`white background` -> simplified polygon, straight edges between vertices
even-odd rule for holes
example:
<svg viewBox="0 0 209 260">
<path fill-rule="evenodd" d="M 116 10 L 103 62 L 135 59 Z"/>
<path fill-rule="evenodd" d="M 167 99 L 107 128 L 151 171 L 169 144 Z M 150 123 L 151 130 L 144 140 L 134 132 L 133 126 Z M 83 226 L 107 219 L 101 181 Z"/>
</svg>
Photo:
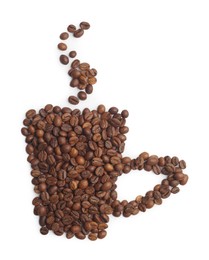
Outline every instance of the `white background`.
<svg viewBox="0 0 209 260">
<path fill-rule="evenodd" d="M 0 80 L 0 156 L 1 160 L 0 213 L 1 226 L 0 231 L 1 242 L 0 259 L 102 259 L 171 259 L 209 259 L 208 244 L 209 220 L 208 207 L 208 186 L 209 176 L 208 167 L 209 137 L 208 116 L 209 106 L 207 90 L 209 86 L 209 2 L 201 0 L 115 1 L 77 0 L 53 1 L 1 0 L 0 5 L 0 63 L 1 67 Z M 75 239 L 68 240 L 64 237 L 57 237 L 50 233 L 47 237 L 39 234 L 38 218 L 33 213 L 32 199 L 34 195 L 31 182 L 30 167 L 26 160 L 24 139 L 20 133 L 25 112 L 30 108 L 39 109 L 49 103 L 67 107 L 67 97 L 76 92 L 67 85 L 69 80 L 64 67 L 58 61 L 59 53 L 56 47 L 59 40 L 59 35 L 71 23 L 78 25 L 83 19 L 91 22 L 91 28 L 81 39 L 72 39 L 69 45 L 77 50 L 80 60 L 88 62 L 99 71 L 98 80 L 93 93 L 86 102 L 79 104 L 81 109 L 87 106 L 92 109 L 102 102 L 108 107 L 115 105 L 121 109 L 127 108 L 131 114 L 127 122 L 130 129 L 124 154 L 134 158 L 143 151 L 159 155 L 176 155 L 186 160 L 188 167 L 185 172 L 190 176 L 188 185 L 182 187 L 180 193 L 167 199 L 162 206 L 156 206 L 151 210 L 128 219 L 110 217 L 108 234 L 105 239 L 92 242 L 87 239 L 83 241 Z M 126 199 L 130 200 L 152 188 L 162 179 L 146 172 L 134 172 L 119 178 L 118 183 L 119 199 Z"/>
</svg>

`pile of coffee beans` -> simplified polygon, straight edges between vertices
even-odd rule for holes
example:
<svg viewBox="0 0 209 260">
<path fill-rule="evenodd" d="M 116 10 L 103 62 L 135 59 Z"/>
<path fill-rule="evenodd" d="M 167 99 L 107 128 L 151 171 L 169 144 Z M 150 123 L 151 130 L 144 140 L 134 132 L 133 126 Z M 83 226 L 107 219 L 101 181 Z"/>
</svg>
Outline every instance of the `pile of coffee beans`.
<svg viewBox="0 0 209 260">
<path fill-rule="evenodd" d="M 72 79 L 70 82 L 70 86 L 73 88 L 77 88 L 80 90 L 77 94 L 77 96 L 73 95 L 69 96 L 68 100 L 72 105 L 76 105 L 78 104 L 80 100 L 85 100 L 87 99 L 87 95 L 92 93 L 93 91 L 93 85 L 97 82 L 96 77 L 97 73 L 96 69 L 92 68 L 91 69 L 89 64 L 85 62 L 80 63 L 80 60 L 76 59 L 71 63 L 71 65 L 68 74 Z M 88 30 L 90 28 L 90 24 L 87 22 L 81 22 L 79 28 L 77 29 L 75 25 L 70 24 L 67 28 L 68 32 L 64 32 L 60 34 L 60 39 L 64 41 L 65 41 L 70 38 L 69 37 L 69 33 L 71 33 L 74 37 L 78 38 L 84 35 L 84 30 Z M 68 65 L 70 61 L 69 57 L 70 58 L 73 59 L 77 56 L 77 52 L 75 50 L 71 50 L 68 55 L 66 54 L 61 54 L 59 60 L 60 58 L 60 62 L 64 65 Z M 66 43 L 62 42 L 61 41 L 58 45 L 58 49 L 63 52 L 63 51 L 67 51 L 68 47 Z"/>
<path fill-rule="evenodd" d="M 126 125 L 126 118 L 130 115 L 126 109 L 121 112 L 114 106 L 107 111 L 104 105 L 99 105 L 97 109 L 90 111 L 87 107 L 82 111 L 65 107 L 53 106 L 49 104 L 37 112 L 33 108 L 27 112 L 23 124 L 22 133 L 27 144 L 26 149 L 28 156 L 27 160 L 31 165 L 32 184 L 37 195 L 33 200 L 34 214 L 39 216 L 40 230 L 41 234 L 46 235 L 50 229 L 58 236 L 65 234 L 67 238 L 75 237 L 82 240 L 87 237 L 91 240 L 101 239 L 105 237 L 110 215 L 117 217 L 121 216 L 128 217 L 145 211 L 156 205 L 161 205 L 163 200 L 171 195 L 179 192 L 179 185 L 185 185 L 188 180 L 188 176 L 182 172 L 186 167 L 186 162 L 175 157 L 160 157 L 143 152 L 135 159 L 121 156 L 125 148 L 126 134 L 130 130 Z M 129 202 L 125 200 L 121 201 L 117 200 L 116 182 L 119 176 L 127 174 L 132 170 L 143 170 L 152 171 L 156 174 L 164 174 L 166 178 L 143 196 L 137 196 L 135 200 Z"/>
</svg>

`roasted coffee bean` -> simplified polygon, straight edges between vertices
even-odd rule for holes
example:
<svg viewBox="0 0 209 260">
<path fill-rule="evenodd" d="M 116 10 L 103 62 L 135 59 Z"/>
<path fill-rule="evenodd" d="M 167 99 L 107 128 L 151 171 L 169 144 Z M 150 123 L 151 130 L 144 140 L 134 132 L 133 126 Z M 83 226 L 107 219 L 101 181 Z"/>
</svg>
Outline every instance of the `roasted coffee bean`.
<svg viewBox="0 0 209 260">
<path fill-rule="evenodd" d="M 81 22 L 80 24 L 80 28 L 84 30 L 88 30 L 90 28 L 90 24 L 87 22 Z"/>
<path fill-rule="evenodd" d="M 68 99 L 69 103 L 71 103 L 73 105 L 77 105 L 79 103 L 79 99 L 75 96 L 70 96 Z"/>
<path fill-rule="evenodd" d="M 78 68 L 78 67 L 80 63 L 81 62 L 77 59 L 73 61 L 71 65 L 71 68 L 75 69 Z"/>
<path fill-rule="evenodd" d="M 180 184 L 183 185 L 185 185 L 188 181 L 188 175 L 184 175 L 183 179 L 181 181 L 180 179 Z"/>
<path fill-rule="evenodd" d="M 186 162 L 184 160 L 180 160 L 182 161 L 179 161 L 179 166 L 181 169 L 185 169 L 186 167 Z"/>
<path fill-rule="evenodd" d="M 69 58 L 65 55 L 60 55 L 60 61 L 63 65 L 67 65 L 69 62 Z"/>
<path fill-rule="evenodd" d="M 64 32 L 60 34 L 60 38 L 61 40 L 65 40 L 68 39 L 69 35 L 67 32 Z"/>
<path fill-rule="evenodd" d="M 77 54 L 76 51 L 71 51 L 69 54 L 70 59 L 71 58 L 75 58 Z"/>
<path fill-rule="evenodd" d="M 90 65 L 87 63 L 80 63 L 79 68 L 81 71 L 88 71 L 90 69 Z"/>
<path fill-rule="evenodd" d="M 67 45 L 64 43 L 59 43 L 58 45 L 58 49 L 62 51 L 68 50 L 67 49 Z M 67 56 L 66 55 L 66 57 L 67 57 Z M 65 57 L 65 59 L 66 59 L 66 58 Z M 63 62 L 62 61 L 62 63 L 63 63 Z"/>
<path fill-rule="evenodd" d="M 150 165 L 153 166 L 157 164 L 158 162 L 158 157 L 155 155 L 153 155 L 149 157 L 146 163 L 148 164 L 146 165 Z"/>
<path fill-rule="evenodd" d="M 47 235 L 48 233 L 48 229 L 45 227 L 41 227 L 40 229 L 40 233 L 43 235 Z"/>
<path fill-rule="evenodd" d="M 74 31 L 73 35 L 75 36 L 73 37 L 79 38 L 84 34 L 84 30 L 82 29 L 76 29 L 78 30 Z"/>
<path fill-rule="evenodd" d="M 72 33 L 76 31 L 76 29 L 75 25 L 70 24 L 67 28 L 68 32 Z"/>
<path fill-rule="evenodd" d="M 86 100 L 87 96 L 87 95 L 84 91 L 80 91 L 77 96 L 79 96 L 77 97 L 81 100 Z"/>
</svg>

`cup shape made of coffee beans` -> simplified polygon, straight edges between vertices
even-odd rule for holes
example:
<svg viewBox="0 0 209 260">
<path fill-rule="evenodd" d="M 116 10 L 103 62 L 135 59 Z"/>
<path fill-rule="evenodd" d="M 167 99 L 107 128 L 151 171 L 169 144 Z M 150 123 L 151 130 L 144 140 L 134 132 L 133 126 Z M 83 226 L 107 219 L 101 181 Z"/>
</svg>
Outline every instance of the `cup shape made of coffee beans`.
<svg viewBox="0 0 209 260">
<path fill-rule="evenodd" d="M 109 219 L 109 215 L 129 217 L 157 205 L 162 204 L 162 200 L 179 191 L 178 184 L 185 185 L 189 177 L 182 172 L 186 166 L 185 162 L 175 157 L 159 157 L 155 155 L 149 156 L 147 152 L 142 153 L 135 159 L 122 156 L 125 146 L 126 134 L 129 130 L 125 123 L 128 116 L 128 110 L 123 110 L 120 114 L 116 107 L 112 107 L 107 112 L 104 105 L 99 105 L 97 109 L 91 111 L 87 108 L 82 111 L 67 107 L 61 108 L 57 106 L 47 105 L 37 113 L 33 108 L 27 112 L 22 131 L 27 144 L 26 150 L 32 169 L 31 173 L 34 190 L 37 195 L 33 200 L 34 214 L 39 216 L 40 231 L 44 236 L 50 230 L 59 236 L 65 233 L 67 238 L 75 237 L 83 240 L 87 235 L 90 240 L 102 239 L 106 236 Z M 149 191 L 143 196 L 138 196 L 134 201 L 117 201 L 116 182 L 120 175 L 129 173 L 132 169 L 152 171 L 156 174 L 163 173 L 167 178 L 154 187 L 153 191 Z"/>
</svg>

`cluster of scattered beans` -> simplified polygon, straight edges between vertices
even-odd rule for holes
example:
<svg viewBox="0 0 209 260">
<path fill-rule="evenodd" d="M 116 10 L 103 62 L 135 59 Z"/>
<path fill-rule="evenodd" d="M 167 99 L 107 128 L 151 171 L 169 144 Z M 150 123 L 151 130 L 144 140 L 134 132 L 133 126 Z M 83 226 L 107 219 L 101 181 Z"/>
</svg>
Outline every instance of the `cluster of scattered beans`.
<svg viewBox="0 0 209 260">
<path fill-rule="evenodd" d="M 162 200 L 180 191 L 178 186 L 187 184 L 188 176 L 182 172 L 186 167 L 186 162 L 175 157 L 160 157 L 143 152 L 135 159 L 121 156 L 125 148 L 126 134 L 129 130 L 125 122 L 129 114 L 127 110 L 120 112 L 115 106 L 106 111 L 105 105 L 99 105 L 97 109 L 91 111 L 87 108 L 82 111 L 65 107 L 47 105 L 37 113 L 33 108 L 27 112 L 23 124 L 22 133 L 25 137 L 28 156 L 27 160 L 31 165 L 32 184 L 37 195 L 33 200 L 34 214 L 39 216 L 40 230 L 41 234 L 46 235 L 50 229 L 58 236 L 65 234 L 68 239 L 74 237 L 83 239 L 87 237 L 91 240 L 101 239 L 106 236 L 110 213 L 117 217 L 121 215 L 127 217 L 137 214 L 162 203 Z M 120 175 L 128 173 L 132 170 L 143 170 L 152 171 L 156 174 L 164 174 L 166 178 L 143 196 L 137 196 L 135 200 L 129 202 L 125 200 L 121 201 L 117 200 L 116 181 Z"/>
<path fill-rule="evenodd" d="M 93 91 L 93 85 L 97 82 L 96 77 L 97 73 L 96 69 L 92 68 L 91 69 L 89 64 L 85 62 L 81 63 L 79 59 L 75 59 L 71 64 L 68 74 L 72 79 L 70 82 L 70 86 L 73 88 L 77 88 L 80 90 L 76 96 L 73 95 L 69 96 L 68 101 L 73 105 L 77 105 L 79 102 L 79 100 L 85 100 L 87 99 L 87 95 L 92 93 Z M 90 24 L 87 22 L 81 22 L 80 24 L 80 28 L 78 29 L 73 25 L 72 24 L 67 27 L 67 32 L 65 32 L 61 33 L 60 38 L 63 42 L 70 38 L 69 37 L 69 33 L 73 34 L 73 36 L 77 38 L 81 37 L 84 33 L 84 30 L 88 30 L 90 28 Z M 60 62 L 64 65 L 68 65 L 70 61 L 69 56 L 72 60 L 73 59 L 75 58 L 77 54 L 75 50 L 71 50 L 68 55 L 64 54 L 60 55 Z M 62 42 L 61 41 L 58 45 L 58 49 L 63 52 L 68 50 L 68 47 L 66 43 Z"/>
</svg>

